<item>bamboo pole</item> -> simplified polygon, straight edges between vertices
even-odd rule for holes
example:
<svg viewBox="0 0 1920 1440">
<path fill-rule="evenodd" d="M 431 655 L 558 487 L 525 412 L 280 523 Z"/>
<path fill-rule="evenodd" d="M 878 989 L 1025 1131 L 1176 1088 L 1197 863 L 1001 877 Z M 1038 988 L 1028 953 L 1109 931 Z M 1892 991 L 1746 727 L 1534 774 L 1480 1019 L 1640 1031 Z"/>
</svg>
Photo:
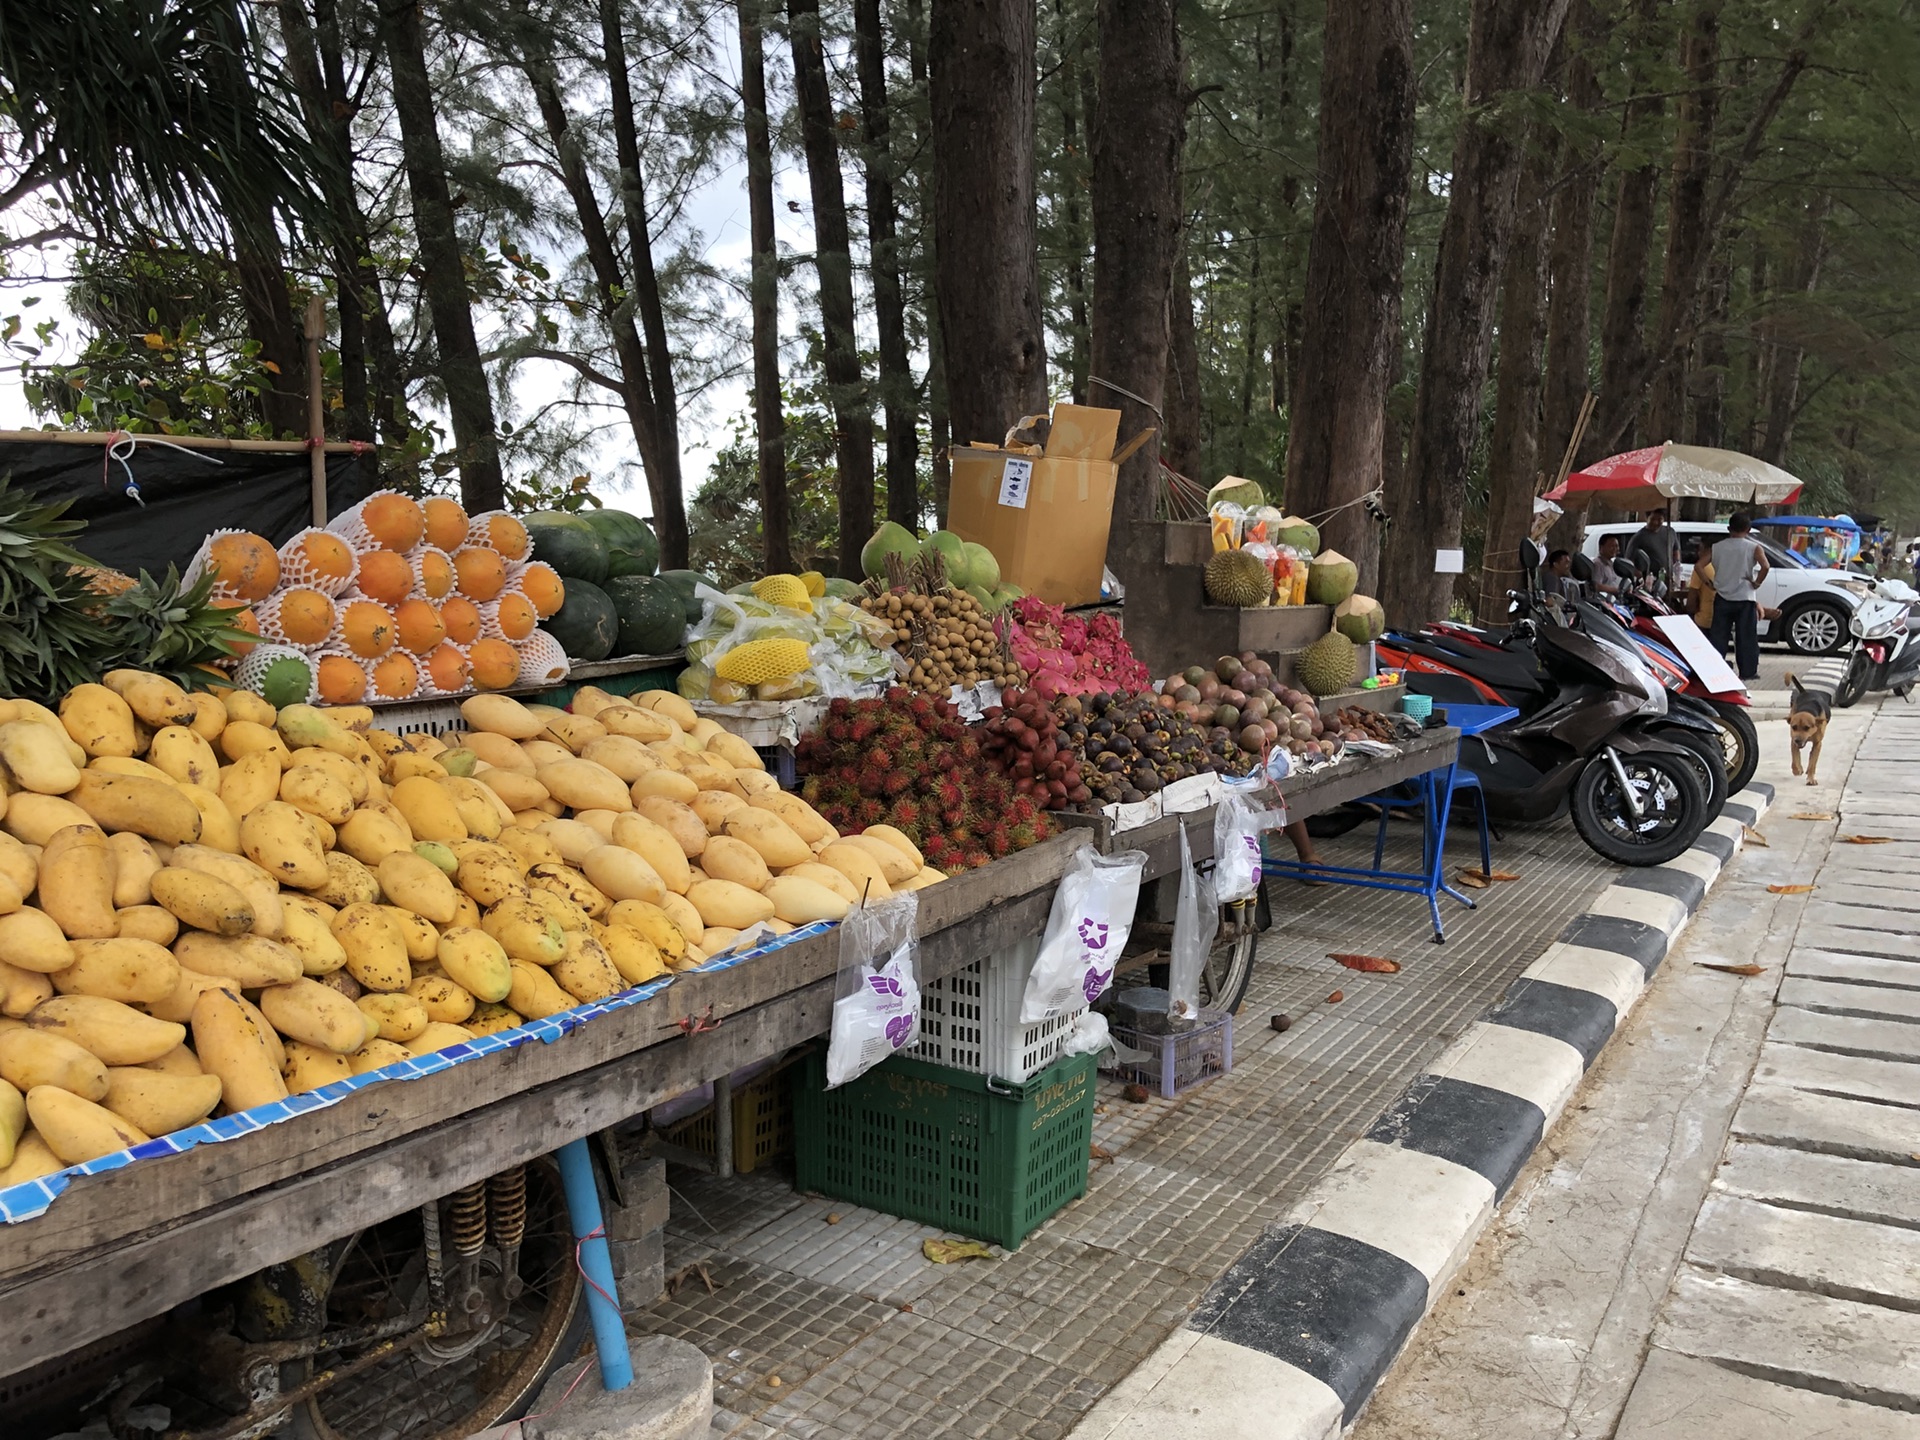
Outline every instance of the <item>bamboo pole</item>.
<svg viewBox="0 0 1920 1440">
<path fill-rule="evenodd" d="M 272 441 L 157 434 L 150 436 L 136 434 L 137 439 L 151 438 L 189 449 L 208 449 L 255 453 L 302 454 L 313 448 L 303 441 Z M 129 432 L 29 430 L 0 430 L 0 443 L 35 443 L 77 445 L 105 445 Z M 354 454 L 357 447 L 351 442 L 329 442 L 318 448 L 327 454 Z"/>
<path fill-rule="evenodd" d="M 306 364 L 308 396 L 308 439 L 310 448 L 311 523 L 317 527 L 325 526 L 328 519 L 326 460 L 324 451 L 325 431 L 324 387 L 320 364 L 320 343 L 326 328 L 324 297 L 316 294 L 308 298 L 305 315 Z"/>
</svg>

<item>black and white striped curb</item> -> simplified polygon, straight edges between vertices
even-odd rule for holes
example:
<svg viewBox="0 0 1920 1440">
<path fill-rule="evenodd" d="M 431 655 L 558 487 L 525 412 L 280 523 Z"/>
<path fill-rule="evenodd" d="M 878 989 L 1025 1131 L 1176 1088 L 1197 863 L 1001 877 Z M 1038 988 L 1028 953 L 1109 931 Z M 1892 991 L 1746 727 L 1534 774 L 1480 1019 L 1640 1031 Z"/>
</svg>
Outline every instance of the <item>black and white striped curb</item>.
<svg viewBox="0 0 1920 1440">
<path fill-rule="evenodd" d="M 1496 1207 L 1741 845 L 1743 833 L 1773 803 L 1773 787 L 1756 783 L 1735 796 L 1689 850 L 1665 865 L 1624 871 L 1508 989 L 1499 1002 L 1434 1061 L 1280 1224 L 1267 1231 L 1213 1287 L 1185 1326 L 1093 1408 L 1073 1433 L 1073 1440 L 1144 1440 L 1172 1435 L 1211 1440 L 1327 1440 L 1352 1423 L 1427 1310 L 1466 1259 Z"/>
</svg>

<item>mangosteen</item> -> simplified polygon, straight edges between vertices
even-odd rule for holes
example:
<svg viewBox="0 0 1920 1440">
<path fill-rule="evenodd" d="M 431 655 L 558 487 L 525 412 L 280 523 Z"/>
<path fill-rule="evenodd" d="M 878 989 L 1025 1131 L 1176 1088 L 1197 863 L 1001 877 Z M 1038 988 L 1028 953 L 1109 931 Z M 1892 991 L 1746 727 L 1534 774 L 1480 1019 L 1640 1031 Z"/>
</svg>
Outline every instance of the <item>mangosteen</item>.
<svg viewBox="0 0 1920 1440">
<path fill-rule="evenodd" d="M 1144 793 L 1136 788 L 1129 787 L 1121 790 L 1120 799 L 1122 803 L 1138 803 L 1146 798 Z"/>
<path fill-rule="evenodd" d="M 1135 788 L 1144 794 L 1151 794 L 1162 788 L 1162 781 L 1158 772 L 1153 769 L 1143 769 L 1135 775 Z"/>
<path fill-rule="evenodd" d="M 1217 719 L 1209 731 L 1208 739 L 1216 744 L 1229 742 L 1233 738 L 1230 729 L 1220 724 Z"/>
</svg>

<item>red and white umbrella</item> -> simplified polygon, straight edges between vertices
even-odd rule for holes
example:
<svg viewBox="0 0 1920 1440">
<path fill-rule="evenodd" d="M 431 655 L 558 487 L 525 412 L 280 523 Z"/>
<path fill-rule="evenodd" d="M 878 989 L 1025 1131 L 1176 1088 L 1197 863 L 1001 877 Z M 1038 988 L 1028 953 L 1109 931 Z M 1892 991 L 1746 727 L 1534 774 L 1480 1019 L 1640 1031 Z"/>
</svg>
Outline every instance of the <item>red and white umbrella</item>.
<svg viewBox="0 0 1920 1440">
<path fill-rule="evenodd" d="M 1782 469 L 1740 452 L 1670 443 L 1611 456 L 1573 474 L 1543 498 L 1557 502 L 1591 500 L 1629 511 L 1656 508 L 1671 499 L 1698 498 L 1733 504 L 1768 505 L 1790 502 L 1800 494 L 1801 481 Z"/>
</svg>

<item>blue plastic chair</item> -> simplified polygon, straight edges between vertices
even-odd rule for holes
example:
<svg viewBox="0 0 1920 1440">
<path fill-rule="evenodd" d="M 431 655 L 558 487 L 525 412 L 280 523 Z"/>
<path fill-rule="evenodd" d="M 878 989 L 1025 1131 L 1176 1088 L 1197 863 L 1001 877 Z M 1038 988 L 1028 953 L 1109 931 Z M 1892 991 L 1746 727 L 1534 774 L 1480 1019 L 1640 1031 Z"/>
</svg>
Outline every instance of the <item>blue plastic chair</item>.
<svg viewBox="0 0 1920 1440">
<path fill-rule="evenodd" d="M 1489 818 L 1484 793 L 1478 775 L 1463 765 L 1455 765 L 1445 803 L 1450 811 L 1455 795 L 1471 790 L 1475 803 L 1483 874 L 1491 874 L 1491 840 Z M 1416 807 L 1424 802 L 1419 793 L 1405 794 L 1383 793 L 1366 797 L 1362 803 L 1380 806 L 1373 863 L 1373 868 L 1377 870 L 1382 866 L 1389 818 L 1391 810 Z M 1433 816 L 1426 818 L 1425 843 L 1431 844 Z"/>
</svg>

